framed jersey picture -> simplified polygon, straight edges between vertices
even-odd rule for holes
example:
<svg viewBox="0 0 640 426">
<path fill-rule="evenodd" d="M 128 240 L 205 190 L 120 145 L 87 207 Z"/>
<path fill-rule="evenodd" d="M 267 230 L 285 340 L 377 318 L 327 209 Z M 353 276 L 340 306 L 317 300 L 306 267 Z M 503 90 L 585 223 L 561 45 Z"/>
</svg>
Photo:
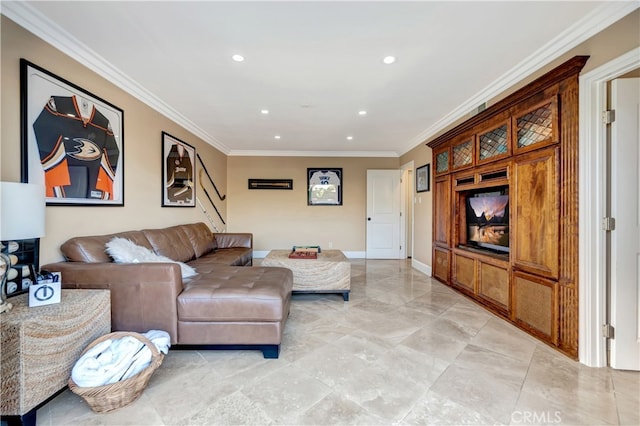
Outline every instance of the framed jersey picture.
<svg viewBox="0 0 640 426">
<path fill-rule="evenodd" d="M 308 205 L 313 206 L 322 205 L 335 206 L 342 205 L 342 183 L 343 179 L 342 168 L 307 168 L 308 192 Z"/>
<path fill-rule="evenodd" d="M 165 132 L 162 132 L 163 166 L 163 182 L 162 207 L 195 207 L 195 171 L 196 151 L 194 147 L 187 143 Z"/>
<path fill-rule="evenodd" d="M 68 81 L 26 60 L 21 58 L 21 140 L 22 144 L 21 173 L 21 182 L 43 184 L 46 189 L 46 205 L 124 206 L 124 115 L 122 109 Z"/>
</svg>

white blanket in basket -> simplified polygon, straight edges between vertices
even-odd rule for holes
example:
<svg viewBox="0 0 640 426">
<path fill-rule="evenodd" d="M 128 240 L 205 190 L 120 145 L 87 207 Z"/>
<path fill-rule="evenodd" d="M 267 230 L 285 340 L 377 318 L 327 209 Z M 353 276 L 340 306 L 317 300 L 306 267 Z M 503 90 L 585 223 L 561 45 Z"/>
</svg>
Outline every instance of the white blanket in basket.
<svg viewBox="0 0 640 426">
<path fill-rule="evenodd" d="M 132 336 L 127 336 L 117 339 L 109 339 L 101 342 L 86 352 L 75 364 L 72 370 L 71 377 L 78 387 L 95 387 L 114 383 L 131 377 L 140 372 L 150 364 L 152 357 L 152 351 L 139 340 Z M 170 346 L 170 337 L 167 332 L 160 330 L 152 330 L 142 334 L 149 339 L 157 348 L 160 352 L 167 353 Z"/>
</svg>

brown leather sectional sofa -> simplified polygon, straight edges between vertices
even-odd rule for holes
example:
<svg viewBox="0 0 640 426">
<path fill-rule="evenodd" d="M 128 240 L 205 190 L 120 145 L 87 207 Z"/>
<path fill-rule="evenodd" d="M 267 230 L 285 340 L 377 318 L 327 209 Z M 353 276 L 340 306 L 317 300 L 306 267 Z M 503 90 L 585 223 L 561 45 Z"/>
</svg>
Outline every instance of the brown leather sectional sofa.
<svg viewBox="0 0 640 426">
<path fill-rule="evenodd" d="M 187 347 L 196 345 L 211 348 L 237 347 L 262 350 L 265 358 L 277 358 L 290 305 L 293 277 L 289 268 L 252 267 L 252 233 L 212 233 L 203 222 L 158 229 L 125 232 L 107 235 L 75 237 L 65 242 L 60 248 L 67 261 L 42 266 L 43 270 L 62 272 L 63 288 L 84 289 L 111 289 L 112 331 L 128 331 L 145 332 L 151 329 L 165 330 L 170 334 L 172 345 Z M 188 264 L 197 270 L 198 275 L 183 280 L 180 266 L 175 263 L 114 263 L 105 251 L 105 244 L 116 236 L 126 238 L 159 254 Z"/>
</svg>

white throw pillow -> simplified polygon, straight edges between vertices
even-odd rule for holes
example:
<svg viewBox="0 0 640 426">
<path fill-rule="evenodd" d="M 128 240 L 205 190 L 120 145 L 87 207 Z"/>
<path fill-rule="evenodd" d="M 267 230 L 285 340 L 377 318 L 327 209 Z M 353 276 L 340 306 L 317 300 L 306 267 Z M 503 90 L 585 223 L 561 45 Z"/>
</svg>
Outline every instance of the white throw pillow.
<svg viewBox="0 0 640 426">
<path fill-rule="evenodd" d="M 106 243 L 106 252 L 113 258 L 116 263 L 144 263 L 149 262 L 172 263 L 176 263 L 180 265 L 183 278 L 188 278 L 197 275 L 197 271 L 192 267 L 182 262 L 176 261 L 165 256 L 158 255 L 152 251 L 144 247 L 140 246 L 125 238 L 119 237 L 115 237 Z"/>
</svg>

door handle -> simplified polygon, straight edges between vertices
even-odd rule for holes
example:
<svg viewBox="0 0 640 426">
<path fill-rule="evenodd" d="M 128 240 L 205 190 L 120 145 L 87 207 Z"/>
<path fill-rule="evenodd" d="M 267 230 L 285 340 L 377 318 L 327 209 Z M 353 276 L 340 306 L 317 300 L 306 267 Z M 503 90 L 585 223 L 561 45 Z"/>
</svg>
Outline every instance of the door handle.
<svg viewBox="0 0 640 426">
<path fill-rule="evenodd" d="M 370 221 L 371 221 L 371 217 L 368 217 L 367 220 Z"/>
</svg>

